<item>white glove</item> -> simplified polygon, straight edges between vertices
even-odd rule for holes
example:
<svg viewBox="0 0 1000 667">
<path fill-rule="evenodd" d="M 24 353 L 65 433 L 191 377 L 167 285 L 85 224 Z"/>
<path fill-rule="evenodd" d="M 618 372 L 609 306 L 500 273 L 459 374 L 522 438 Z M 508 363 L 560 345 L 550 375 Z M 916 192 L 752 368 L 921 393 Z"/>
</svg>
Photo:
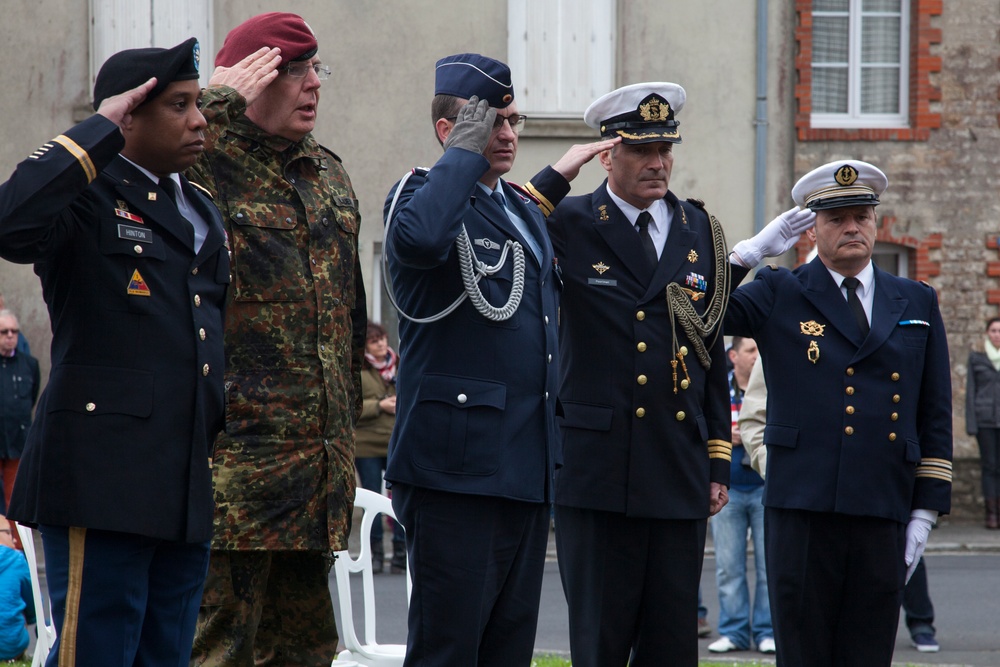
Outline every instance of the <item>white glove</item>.
<svg viewBox="0 0 1000 667">
<path fill-rule="evenodd" d="M 914 510 L 911 514 L 911 518 L 906 529 L 906 543 L 904 555 L 904 562 L 908 567 L 905 581 L 908 582 L 913 574 L 925 549 L 929 534 L 937 517 L 937 512 L 929 510 Z"/>
<path fill-rule="evenodd" d="M 754 269 L 764 257 L 772 257 L 780 255 L 793 246 L 798 240 L 801 234 L 814 225 L 816 214 L 809 209 L 801 209 L 796 206 L 775 218 L 762 230 L 752 238 L 737 243 L 733 251 L 746 268 Z"/>
</svg>

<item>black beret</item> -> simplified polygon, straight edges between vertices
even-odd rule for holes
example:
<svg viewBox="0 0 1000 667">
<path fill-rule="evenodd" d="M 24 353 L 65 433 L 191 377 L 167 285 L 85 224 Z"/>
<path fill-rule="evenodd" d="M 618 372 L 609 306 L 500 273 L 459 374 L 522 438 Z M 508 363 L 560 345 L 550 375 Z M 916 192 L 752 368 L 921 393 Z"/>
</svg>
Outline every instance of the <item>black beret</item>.
<svg viewBox="0 0 1000 667">
<path fill-rule="evenodd" d="M 199 78 L 200 48 L 197 39 L 193 37 L 170 49 L 156 48 L 128 49 L 114 54 L 102 65 L 95 82 L 93 107 L 95 111 L 105 99 L 132 89 L 140 85 L 152 77 L 156 77 L 157 83 L 147 96 L 146 101 L 152 100 L 174 81 L 192 80 Z"/>
<path fill-rule="evenodd" d="M 499 61 L 479 54 L 465 53 L 449 56 L 441 59 L 436 63 L 435 84 L 435 95 L 443 94 L 468 99 L 474 95 L 487 100 L 492 107 L 505 108 L 510 105 L 514 98 L 514 93 L 509 66 Z"/>
</svg>

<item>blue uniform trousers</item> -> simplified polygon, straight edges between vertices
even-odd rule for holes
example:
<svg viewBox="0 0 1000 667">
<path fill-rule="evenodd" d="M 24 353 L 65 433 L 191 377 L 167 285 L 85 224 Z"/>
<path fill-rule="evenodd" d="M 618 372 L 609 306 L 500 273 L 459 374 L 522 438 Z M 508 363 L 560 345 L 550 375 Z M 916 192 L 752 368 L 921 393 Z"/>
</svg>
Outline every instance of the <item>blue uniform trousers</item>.
<svg viewBox="0 0 1000 667">
<path fill-rule="evenodd" d="M 767 507 L 765 511 L 765 541 L 768 586 L 778 667 L 890 667 L 894 649 L 906 570 L 904 563 L 905 524 L 883 518 Z"/>
<path fill-rule="evenodd" d="M 41 530 L 45 555 L 46 571 L 57 640 L 46 662 L 47 667 L 186 667 L 190 658 L 195 626 L 209 559 L 209 543 L 174 542 L 133 534 L 82 528 L 42 525 Z"/>
<path fill-rule="evenodd" d="M 413 585 L 409 608 L 406 667 L 494 666 L 498 667 L 529 666 L 534 646 L 550 516 L 548 504 L 516 501 L 497 497 L 452 493 L 394 483 L 392 502 L 397 516 L 404 527 Z"/>
<path fill-rule="evenodd" d="M 626 517 L 623 513 L 602 511 L 555 504 L 556 536 L 561 578 L 569 609 L 570 643 L 574 667 L 605 667 L 629 664 L 633 667 L 651 667 L 663 665 L 666 656 L 673 667 L 694 667 L 698 664 L 697 601 L 707 527 L 705 519 L 675 520 Z"/>
</svg>

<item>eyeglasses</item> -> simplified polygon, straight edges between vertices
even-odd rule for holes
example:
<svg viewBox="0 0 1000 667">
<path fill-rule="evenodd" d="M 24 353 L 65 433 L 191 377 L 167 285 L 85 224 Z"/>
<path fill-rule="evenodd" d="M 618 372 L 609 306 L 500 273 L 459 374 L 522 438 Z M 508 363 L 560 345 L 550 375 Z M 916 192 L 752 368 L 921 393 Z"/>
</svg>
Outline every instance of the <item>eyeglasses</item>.
<svg viewBox="0 0 1000 667">
<path fill-rule="evenodd" d="M 522 114 L 512 114 L 508 116 L 503 116 L 498 113 L 493 124 L 493 132 L 501 130 L 505 120 L 509 123 L 512 130 L 515 134 L 519 134 L 523 130 L 527 116 Z M 457 116 L 444 118 L 455 123 Z"/>
<path fill-rule="evenodd" d="M 330 67 L 322 64 L 311 64 L 307 62 L 290 62 L 285 67 L 281 68 L 289 77 L 300 78 L 307 76 L 310 70 L 314 71 L 318 79 L 322 81 L 327 80 L 330 76 L 332 71 Z"/>
<path fill-rule="evenodd" d="M 10 328 L 8 329 L 0 329 L 0 335 L 6 336 L 9 335 L 18 335 L 20 332 L 20 330 L 16 328 Z"/>
</svg>

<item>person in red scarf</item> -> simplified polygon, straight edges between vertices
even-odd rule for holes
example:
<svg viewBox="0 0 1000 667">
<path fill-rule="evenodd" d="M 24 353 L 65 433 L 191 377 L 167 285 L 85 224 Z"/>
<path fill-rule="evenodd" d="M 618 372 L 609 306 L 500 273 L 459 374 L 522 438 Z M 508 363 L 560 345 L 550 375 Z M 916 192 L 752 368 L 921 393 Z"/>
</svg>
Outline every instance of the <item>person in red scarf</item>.
<svg viewBox="0 0 1000 667">
<path fill-rule="evenodd" d="M 377 323 L 368 320 L 365 352 L 362 370 L 363 409 L 356 426 L 356 446 L 355 465 L 362 488 L 381 493 L 383 474 L 387 460 L 388 443 L 395 421 L 396 402 L 395 383 L 399 358 L 397 354 L 388 344 L 387 331 Z M 403 573 L 406 567 L 405 534 L 403 528 L 395 521 L 388 519 L 393 529 L 393 551 L 390 566 L 392 573 Z M 372 560 L 374 573 L 381 573 L 384 568 L 384 547 L 382 522 L 376 520 L 371 531 Z"/>
</svg>

